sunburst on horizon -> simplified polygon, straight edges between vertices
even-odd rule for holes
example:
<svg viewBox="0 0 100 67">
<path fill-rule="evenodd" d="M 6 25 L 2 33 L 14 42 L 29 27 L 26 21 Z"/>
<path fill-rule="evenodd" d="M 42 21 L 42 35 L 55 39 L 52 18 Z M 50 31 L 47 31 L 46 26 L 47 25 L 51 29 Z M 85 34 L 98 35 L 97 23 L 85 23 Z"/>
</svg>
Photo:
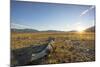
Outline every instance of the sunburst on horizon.
<svg viewBox="0 0 100 67">
<path fill-rule="evenodd" d="M 84 30 L 87 28 L 81 26 L 77 26 L 77 27 L 76 31 L 81 33 L 85 31 Z"/>
</svg>

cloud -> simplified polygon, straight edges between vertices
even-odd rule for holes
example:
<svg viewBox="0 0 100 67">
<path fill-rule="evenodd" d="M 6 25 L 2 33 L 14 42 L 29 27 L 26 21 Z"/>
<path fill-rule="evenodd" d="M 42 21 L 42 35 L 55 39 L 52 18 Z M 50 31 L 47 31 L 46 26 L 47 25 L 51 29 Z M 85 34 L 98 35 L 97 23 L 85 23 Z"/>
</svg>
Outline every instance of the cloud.
<svg viewBox="0 0 100 67">
<path fill-rule="evenodd" d="M 81 16 L 85 15 L 87 13 L 95 7 L 93 6 L 90 7 L 90 8 L 83 11 L 80 15 Z"/>
<path fill-rule="evenodd" d="M 11 23 L 11 28 L 15 28 L 20 29 L 31 28 L 29 29 L 33 28 L 33 27 L 26 25 L 18 24 L 14 23 Z"/>
</svg>

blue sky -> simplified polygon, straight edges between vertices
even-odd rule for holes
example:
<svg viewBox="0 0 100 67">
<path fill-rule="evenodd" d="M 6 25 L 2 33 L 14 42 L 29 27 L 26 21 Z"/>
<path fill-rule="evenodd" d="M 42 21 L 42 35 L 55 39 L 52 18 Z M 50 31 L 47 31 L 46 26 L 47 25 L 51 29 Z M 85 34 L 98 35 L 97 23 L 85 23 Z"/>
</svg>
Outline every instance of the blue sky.
<svg viewBox="0 0 100 67">
<path fill-rule="evenodd" d="M 12 1 L 11 4 L 11 28 L 20 28 L 18 29 L 30 28 L 40 30 L 58 30 L 65 31 L 74 30 L 78 30 L 78 28 L 84 28 L 84 29 L 94 25 L 95 24 L 94 20 L 95 22 L 95 10 L 94 6 L 90 5 L 75 5 L 69 4 L 71 5 L 67 4 L 57 4 L 51 3 L 53 4 L 47 3 L 32 2 Z"/>
</svg>

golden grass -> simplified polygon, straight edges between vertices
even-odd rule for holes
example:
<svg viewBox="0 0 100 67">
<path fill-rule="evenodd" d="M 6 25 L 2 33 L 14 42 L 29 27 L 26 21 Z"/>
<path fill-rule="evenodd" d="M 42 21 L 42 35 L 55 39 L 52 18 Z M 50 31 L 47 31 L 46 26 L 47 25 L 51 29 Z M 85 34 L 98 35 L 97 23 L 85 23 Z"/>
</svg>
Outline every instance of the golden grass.
<svg viewBox="0 0 100 67">
<path fill-rule="evenodd" d="M 30 46 L 31 45 L 38 45 L 42 43 L 46 43 L 45 42 L 46 39 L 47 41 L 48 37 L 54 37 L 55 39 L 55 44 L 54 42 L 53 46 L 55 49 L 55 51 L 53 51 L 48 55 L 46 59 L 43 59 L 43 62 L 40 64 L 51 64 L 58 63 L 73 62 L 78 62 L 89 61 L 93 61 L 95 60 L 95 56 L 93 53 L 92 55 L 87 53 L 88 52 L 83 52 L 87 50 L 85 49 L 87 49 L 91 50 L 89 49 L 95 50 L 95 33 L 89 32 L 88 33 L 86 32 L 79 34 L 81 33 L 67 32 L 51 32 L 53 33 L 49 32 L 45 32 L 33 33 L 13 33 L 12 31 L 11 36 L 11 49 L 16 49 Z M 66 44 L 65 40 L 77 40 L 81 42 L 79 43 L 83 43 L 83 41 L 87 43 L 82 45 L 79 45 L 79 48 L 76 48 L 75 46 L 68 44 Z"/>
</svg>

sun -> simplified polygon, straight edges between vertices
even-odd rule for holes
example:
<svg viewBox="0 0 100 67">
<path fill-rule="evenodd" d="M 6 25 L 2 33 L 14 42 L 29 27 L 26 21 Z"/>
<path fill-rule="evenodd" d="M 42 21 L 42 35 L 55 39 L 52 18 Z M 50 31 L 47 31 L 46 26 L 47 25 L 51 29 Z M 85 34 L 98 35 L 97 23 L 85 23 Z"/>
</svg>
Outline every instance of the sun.
<svg viewBox="0 0 100 67">
<path fill-rule="evenodd" d="M 82 22 L 77 22 L 75 26 L 76 31 L 81 33 L 84 32 L 85 28 L 85 25 L 84 27 Z"/>
<path fill-rule="evenodd" d="M 81 26 L 78 26 L 77 28 L 77 32 L 84 32 L 85 28 Z"/>
</svg>

